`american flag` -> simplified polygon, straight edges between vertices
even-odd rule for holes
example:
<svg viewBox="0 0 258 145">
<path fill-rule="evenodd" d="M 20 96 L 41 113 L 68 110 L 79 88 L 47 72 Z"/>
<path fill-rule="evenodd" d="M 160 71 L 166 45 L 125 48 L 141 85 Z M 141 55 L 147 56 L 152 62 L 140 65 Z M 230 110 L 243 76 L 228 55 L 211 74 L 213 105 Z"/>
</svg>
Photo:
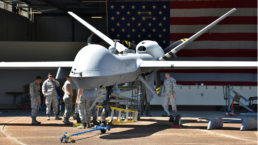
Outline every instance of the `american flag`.
<svg viewBox="0 0 258 145">
<path fill-rule="evenodd" d="M 108 2 L 108 23 L 109 37 L 113 39 L 119 39 L 122 43 L 126 40 L 136 44 L 144 40 L 152 40 L 157 41 L 160 46 L 164 49 L 170 44 L 170 28 L 169 30 L 170 24 L 169 25 L 170 17 L 170 11 L 169 2 Z"/>
<path fill-rule="evenodd" d="M 108 24 L 109 36 L 113 39 L 128 40 L 137 44 L 139 42 L 143 40 L 153 40 L 158 42 L 160 46 L 164 49 L 170 44 L 183 38 L 188 38 L 233 8 L 238 10 L 222 21 L 210 30 L 210 33 L 205 33 L 193 42 L 177 53 L 178 58 L 172 58 L 172 60 L 189 60 L 234 61 L 257 61 L 257 0 L 226 0 L 222 1 L 206 0 L 204 1 L 182 1 L 160 2 L 108 2 Z M 208 70 L 162 70 L 161 77 L 163 81 L 165 72 L 171 72 L 173 77 L 176 79 L 178 84 L 187 85 L 194 85 L 203 83 L 205 85 L 232 85 L 257 86 L 257 70 L 240 69 L 230 70 L 214 70 L 210 69 Z M 139 28 L 138 23 L 144 24 Z M 128 23 L 132 24 L 129 28 L 127 25 Z M 162 32 L 164 28 L 167 32 Z M 158 37 L 160 33 L 163 37 Z M 126 14 L 129 10 L 130 15 Z M 152 14 L 148 15 L 149 10 Z M 145 21 L 142 17 L 146 17 Z M 153 20 L 154 16 L 157 20 Z M 147 25 L 151 22 L 151 26 Z M 146 29 L 143 33 L 142 29 Z M 130 34 L 130 38 L 126 37 Z M 145 12 L 139 14 L 138 12 Z M 162 26 L 159 26 L 160 22 Z"/>
</svg>

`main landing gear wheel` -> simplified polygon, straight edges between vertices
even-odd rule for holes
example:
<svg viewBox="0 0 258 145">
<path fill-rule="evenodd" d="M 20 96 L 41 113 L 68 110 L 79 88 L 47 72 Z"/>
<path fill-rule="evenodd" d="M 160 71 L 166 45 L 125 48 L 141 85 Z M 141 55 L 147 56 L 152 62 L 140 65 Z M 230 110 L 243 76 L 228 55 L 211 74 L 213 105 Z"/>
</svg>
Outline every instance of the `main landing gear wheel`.
<svg viewBox="0 0 258 145">
<path fill-rule="evenodd" d="M 174 122 L 174 118 L 173 115 L 170 115 L 169 118 L 169 122 Z"/>
<path fill-rule="evenodd" d="M 181 125 L 181 115 L 176 115 L 175 120 L 173 125 Z"/>
<path fill-rule="evenodd" d="M 106 121 L 101 121 L 100 123 L 100 127 L 106 127 Z M 105 129 L 101 129 L 101 133 L 104 133 L 102 134 L 106 133 L 106 130 Z"/>
</svg>

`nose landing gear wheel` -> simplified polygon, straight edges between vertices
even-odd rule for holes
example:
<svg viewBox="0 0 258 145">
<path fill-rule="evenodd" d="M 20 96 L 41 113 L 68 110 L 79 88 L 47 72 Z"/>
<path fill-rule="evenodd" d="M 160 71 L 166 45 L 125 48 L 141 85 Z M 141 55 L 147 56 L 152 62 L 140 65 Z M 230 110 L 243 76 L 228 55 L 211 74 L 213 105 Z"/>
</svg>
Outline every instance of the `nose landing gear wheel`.
<svg viewBox="0 0 258 145">
<path fill-rule="evenodd" d="M 176 115 L 174 123 L 174 125 L 181 125 L 181 115 Z"/>
<path fill-rule="evenodd" d="M 100 126 L 101 127 L 106 127 L 106 121 L 101 121 Z M 106 130 L 105 129 L 101 129 L 101 133 L 104 133 L 102 134 L 106 133 Z"/>
</svg>

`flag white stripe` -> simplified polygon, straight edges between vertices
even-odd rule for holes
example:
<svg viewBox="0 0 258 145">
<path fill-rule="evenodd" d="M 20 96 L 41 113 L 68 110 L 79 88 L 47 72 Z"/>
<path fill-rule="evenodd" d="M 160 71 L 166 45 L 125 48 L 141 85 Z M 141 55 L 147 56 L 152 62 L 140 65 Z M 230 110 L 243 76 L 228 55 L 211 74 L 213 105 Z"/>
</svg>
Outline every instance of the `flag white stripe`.
<svg viewBox="0 0 258 145">
<path fill-rule="evenodd" d="M 257 49 L 257 41 L 194 41 L 192 42 L 183 49 Z M 174 43 L 176 41 L 170 41 L 170 44 Z"/>
<path fill-rule="evenodd" d="M 257 31 L 257 25 L 218 25 L 210 29 L 211 34 L 214 33 L 256 33 Z M 170 33 L 195 33 L 197 32 L 206 26 L 208 25 L 170 25 Z"/>
<path fill-rule="evenodd" d="M 170 9 L 170 17 L 203 17 L 219 16 L 217 17 L 221 16 L 233 8 L 208 8 L 206 9 Z M 257 16 L 257 8 L 237 8 L 237 10 L 232 14 L 229 16 Z"/>
</svg>

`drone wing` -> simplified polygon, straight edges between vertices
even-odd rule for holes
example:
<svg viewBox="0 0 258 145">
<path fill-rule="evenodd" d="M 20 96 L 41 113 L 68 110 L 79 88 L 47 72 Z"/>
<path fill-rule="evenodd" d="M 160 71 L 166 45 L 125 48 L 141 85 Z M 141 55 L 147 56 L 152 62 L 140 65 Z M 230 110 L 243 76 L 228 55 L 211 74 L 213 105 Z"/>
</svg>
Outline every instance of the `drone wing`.
<svg viewBox="0 0 258 145">
<path fill-rule="evenodd" d="M 68 14 L 69 14 L 78 21 L 93 32 L 93 33 L 97 35 L 107 43 L 110 45 L 114 46 L 115 42 L 104 34 L 95 28 L 84 20 L 72 12 L 68 12 Z M 118 41 L 116 44 L 116 49 L 120 52 L 126 50 L 127 48 L 120 43 Z"/>
<path fill-rule="evenodd" d="M 56 79 L 60 79 L 69 76 L 69 74 L 74 62 L 72 61 L 57 61 L 53 62 L 0 62 L 0 69 L 53 69 L 58 70 L 57 72 Z"/>
</svg>

